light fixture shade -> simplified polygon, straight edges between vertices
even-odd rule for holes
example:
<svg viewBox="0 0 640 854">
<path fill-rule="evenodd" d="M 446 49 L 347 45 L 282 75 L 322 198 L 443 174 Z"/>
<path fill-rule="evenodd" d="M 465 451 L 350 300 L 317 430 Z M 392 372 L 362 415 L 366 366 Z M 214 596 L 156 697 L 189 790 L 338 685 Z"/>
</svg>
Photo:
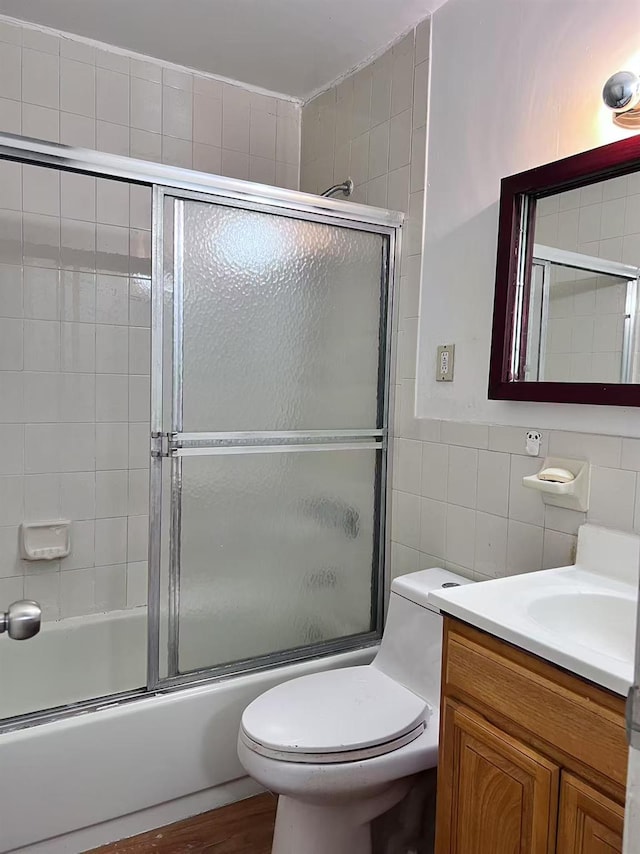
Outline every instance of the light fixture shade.
<svg viewBox="0 0 640 854">
<path fill-rule="evenodd" d="M 635 109 L 640 103 L 640 77 L 635 73 L 628 71 L 619 71 L 610 77 L 604 85 L 602 95 L 605 105 L 616 113 L 624 112 Z"/>
</svg>

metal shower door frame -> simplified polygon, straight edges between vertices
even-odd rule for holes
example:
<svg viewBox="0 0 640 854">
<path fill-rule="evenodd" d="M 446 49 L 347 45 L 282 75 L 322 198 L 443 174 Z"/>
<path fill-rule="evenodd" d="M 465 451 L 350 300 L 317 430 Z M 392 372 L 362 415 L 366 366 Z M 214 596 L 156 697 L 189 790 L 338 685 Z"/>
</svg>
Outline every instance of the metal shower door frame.
<svg viewBox="0 0 640 854">
<path fill-rule="evenodd" d="M 378 641 L 381 634 L 388 581 L 384 574 L 390 548 L 390 436 L 390 414 L 393 410 L 393 307 L 400 262 L 401 216 L 391 225 L 386 214 L 376 222 L 362 218 L 357 209 L 342 211 L 337 216 L 325 210 L 309 210 L 308 197 L 301 206 L 293 192 L 288 205 L 272 199 L 263 191 L 252 197 L 187 190 L 155 185 L 153 191 L 151 398 L 151 444 L 148 645 L 148 690 L 152 690 L 203 681 L 356 648 Z M 183 399 L 184 287 L 183 277 L 184 203 L 192 201 L 222 206 L 379 234 L 385 238 L 381 255 L 380 280 L 380 331 L 377 424 L 370 429 L 210 432 L 184 432 L 182 414 Z M 375 550 L 374 596 L 377 625 L 369 632 L 184 673 L 179 672 L 179 624 L 182 464 L 184 456 L 259 453 L 283 453 L 365 449 L 378 451 Z M 171 415 L 169 432 L 165 401 L 164 351 L 166 346 L 165 303 L 165 217 L 167 200 L 173 200 L 173 312 L 171 354 Z M 161 674 L 163 532 L 162 497 L 167 458 L 170 468 L 169 575 L 167 637 L 167 676 Z"/>
</svg>

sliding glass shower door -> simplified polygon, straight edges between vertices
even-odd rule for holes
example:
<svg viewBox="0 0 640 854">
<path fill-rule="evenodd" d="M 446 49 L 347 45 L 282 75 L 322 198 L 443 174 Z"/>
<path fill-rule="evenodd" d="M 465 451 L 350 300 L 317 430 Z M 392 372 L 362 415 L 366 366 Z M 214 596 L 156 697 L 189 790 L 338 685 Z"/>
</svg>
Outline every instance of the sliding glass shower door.
<svg viewBox="0 0 640 854">
<path fill-rule="evenodd" d="M 394 228 L 300 209 L 240 199 L 206 197 L 156 189 L 155 214 L 162 222 L 156 253 L 156 297 L 154 309 L 154 356 L 152 492 L 161 499 L 152 533 L 151 556 L 159 583 L 152 593 L 158 614 L 159 680 L 180 680 L 196 671 L 243 669 L 351 645 L 380 631 L 384 550 L 388 395 L 389 287 L 395 236 Z"/>
</svg>

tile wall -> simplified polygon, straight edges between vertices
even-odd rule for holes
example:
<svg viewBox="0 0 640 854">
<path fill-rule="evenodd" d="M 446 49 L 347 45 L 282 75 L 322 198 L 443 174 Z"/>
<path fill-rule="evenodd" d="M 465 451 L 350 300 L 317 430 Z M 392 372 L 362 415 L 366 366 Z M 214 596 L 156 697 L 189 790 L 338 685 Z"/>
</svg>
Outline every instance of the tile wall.
<svg viewBox="0 0 640 854">
<path fill-rule="evenodd" d="M 0 161 L 0 439 L 5 450 L 0 459 L 0 606 L 26 595 L 41 602 L 47 620 L 140 605 L 146 602 L 148 451 L 150 242 L 150 190 L 120 183 Z M 0 130 L 289 187 L 298 184 L 299 107 L 291 102 L 252 93 L 244 89 L 37 30 L 0 23 Z M 52 563 L 21 561 L 17 550 L 19 523 L 58 518 L 72 520 L 72 554 Z"/>
<path fill-rule="evenodd" d="M 468 577 L 481 579 L 572 563 L 578 526 L 586 520 L 629 530 L 640 530 L 640 440 L 560 431 L 544 432 L 540 458 L 529 457 L 525 450 L 526 428 L 415 418 L 416 345 L 420 279 L 425 159 L 424 144 L 428 94 L 429 20 L 425 21 L 382 57 L 302 108 L 301 188 L 316 193 L 351 174 L 356 184 L 354 200 L 409 212 L 403 250 L 398 311 L 398 353 L 396 375 L 395 447 L 392 520 L 392 576 L 434 566 L 445 566 Z M 538 471 L 545 453 L 587 459 L 593 464 L 591 502 L 588 514 L 545 506 L 537 493 L 522 487 L 522 477 Z"/>
</svg>

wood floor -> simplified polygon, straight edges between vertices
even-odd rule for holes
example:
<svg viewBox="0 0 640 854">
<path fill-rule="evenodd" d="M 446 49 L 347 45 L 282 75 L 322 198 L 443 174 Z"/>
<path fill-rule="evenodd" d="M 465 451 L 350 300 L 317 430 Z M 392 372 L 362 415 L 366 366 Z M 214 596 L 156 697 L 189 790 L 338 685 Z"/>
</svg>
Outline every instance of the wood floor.
<svg viewBox="0 0 640 854">
<path fill-rule="evenodd" d="M 277 802 L 277 798 L 270 794 L 263 794 L 144 834 L 94 849 L 90 854 L 180 854 L 256 854 L 270 854 Z"/>
</svg>

